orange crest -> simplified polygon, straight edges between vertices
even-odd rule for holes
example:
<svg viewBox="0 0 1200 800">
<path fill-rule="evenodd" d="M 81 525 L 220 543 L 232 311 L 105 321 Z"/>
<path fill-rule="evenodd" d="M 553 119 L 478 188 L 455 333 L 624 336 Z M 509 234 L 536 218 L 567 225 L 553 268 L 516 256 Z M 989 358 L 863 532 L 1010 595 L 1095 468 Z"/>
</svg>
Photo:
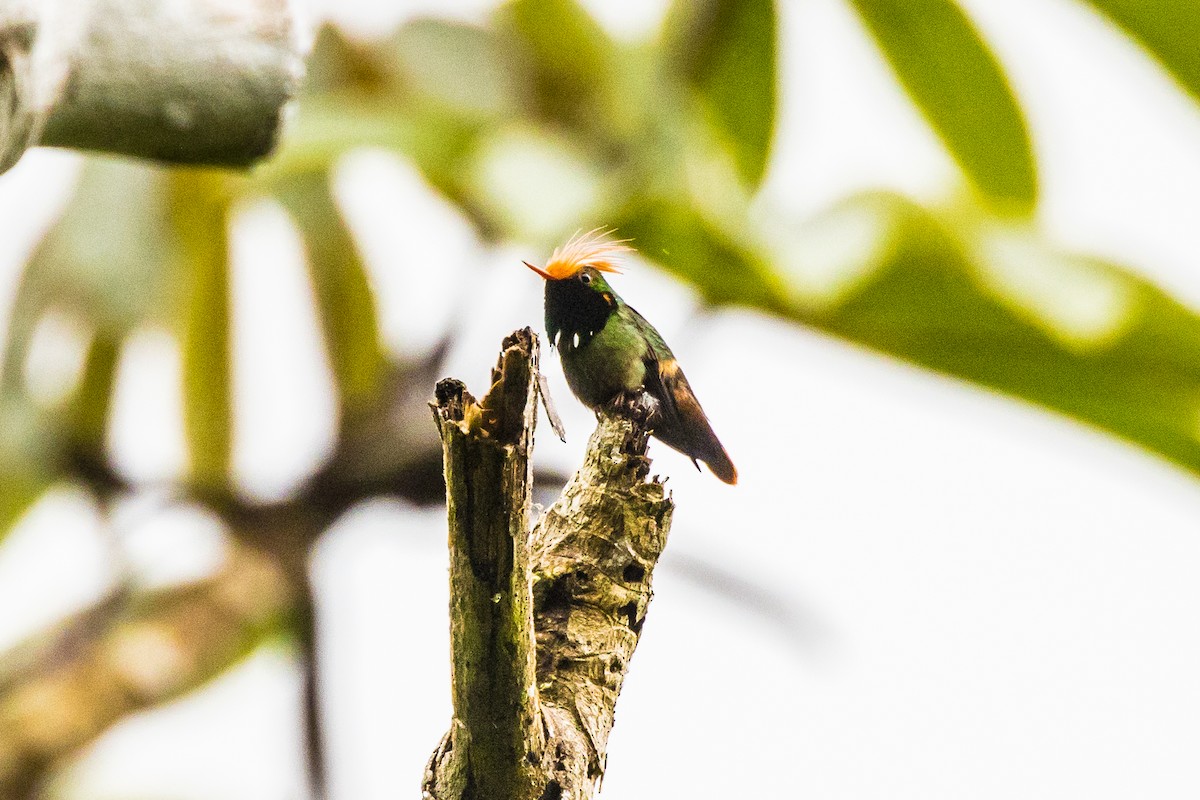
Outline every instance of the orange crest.
<svg viewBox="0 0 1200 800">
<path fill-rule="evenodd" d="M 605 237 L 613 231 L 597 228 L 585 233 L 577 233 L 564 245 L 554 250 L 544 269 L 538 271 L 550 279 L 558 280 L 571 277 L 579 273 L 584 267 L 591 267 L 602 272 L 615 273 L 619 272 L 621 254 L 634 252 L 633 248 L 626 245 L 629 240 L 611 240 Z"/>
</svg>

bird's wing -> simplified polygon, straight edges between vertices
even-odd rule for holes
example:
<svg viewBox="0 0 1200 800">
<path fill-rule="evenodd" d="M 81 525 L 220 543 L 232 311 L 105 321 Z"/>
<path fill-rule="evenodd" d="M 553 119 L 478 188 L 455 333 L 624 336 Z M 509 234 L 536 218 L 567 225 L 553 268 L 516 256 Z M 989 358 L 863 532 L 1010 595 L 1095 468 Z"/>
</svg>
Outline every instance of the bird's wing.
<svg viewBox="0 0 1200 800">
<path fill-rule="evenodd" d="M 678 372 L 673 354 L 668 346 L 656 329 L 632 307 L 623 304 L 623 310 L 628 313 L 629 318 L 638 330 L 646 344 L 642 357 L 645 368 L 645 390 L 660 403 L 659 413 L 664 416 L 668 423 L 673 424 L 679 421 L 680 413 L 676 402 L 673 382 Z"/>
<path fill-rule="evenodd" d="M 652 425 L 658 439 L 692 458 L 694 465 L 697 459 L 703 460 L 718 478 L 727 483 L 737 483 L 737 472 L 713 430 L 688 381 L 670 349 L 657 331 L 631 307 L 624 306 L 646 341 L 643 362 L 646 366 L 644 382 L 645 391 L 658 400 L 658 420 Z"/>
</svg>

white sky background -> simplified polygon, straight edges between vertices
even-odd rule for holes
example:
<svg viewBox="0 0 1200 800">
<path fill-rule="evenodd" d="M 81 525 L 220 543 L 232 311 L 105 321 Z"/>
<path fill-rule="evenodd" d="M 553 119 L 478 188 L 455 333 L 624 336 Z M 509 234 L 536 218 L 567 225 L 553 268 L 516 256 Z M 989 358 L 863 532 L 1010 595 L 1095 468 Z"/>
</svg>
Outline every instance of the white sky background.
<svg viewBox="0 0 1200 800">
<path fill-rule="evenodd" d="M 664 331 L 739 468 L 742 483 L 731 490 L 658 445 L 656 467 L 671 478 L 678 509 L 645 633 L 620 702 L 603 796 L 723 798 L 745 794 L 815 798 L 1195 797 L 1200 791 L 1200 624 L 1200 485 L 1169 465 L 1061 419 L 832 340 L 742 312 L 723 313 L 711 326 L 688 325 L 691 296 L 647 267 L 622 275 L 618 290 Z M 1137 49 L 1070 0 L 963 0 L 1006 66 L 1029 115 L 1042 170 L 1042 222 L 1052 239 L 1125 262 L 1200 307 L 1200 114 Z M 424 762 L 450 718 L 443 515 L 378 502 L 348 515 L 322 544 L 315 567 L 323 596 L 334 800 L 415 796 Z M 767 191 L 776 204 L 804 216 L 857 189 L 885 186 L 934 202 L 953 186 L 954 171 L 841 0 L 784 0 L 782 120 Z M 482 251 L 459 220 L 401 162 L 370 151 L 347 161 L 338 185 L 376 269 L 388 342 L 409 349 L 452 314 L 467 320 L 449 372 L 481 386 L 501 336 L 517 325 L 540 323 L 540 287 L 518 263 L 544 254 Z M 204 692 L 121 725 L 97 744 L 65 785 L 70 800 L 282 800 L 302 797 L 296 673 L 283 652 L 267 650 Z M 286 220 L 265 205 L 248 209 L 236 233 L 238 432 L 236 465 L 248 491 L 266 498 L 283 494 L 317 462 L 333 437 L 326 365 L 311 331 L 312 308 Z M 96 596 L 113 577 L 94 514 L 80 496 L 61 491 L 40 504 L 0 552 L 0 646 Z M 149 332 L 127 357 L 113 438 L 123 469 L 140 478 L 168 477 L 181 466 L 176 356 L 169 339 Z M 142 579 L 168 582 L 201 572 L 221 556 L 212 521 L 201 513 L 138 500 L 117 518 L 121 536 Z M 38 151 L 0 180 L 0 219 L 12 220 L 0 245 L 0 320 L 7 314 L 16 267 L 70 184 L 75 157 Z M 571 443 L 540 436 L 538 457 L 567 469 L 577 459 L 590 425 L 552 362 L 550 370 Z M 363 32 L 436 3 L 329 2 L 320 8 Z M 636 35 L 654 24 L 656 3 L 595 1 L 589 4 L 621 35 Z M 745 391 L 767 375 L 778 388 L 766 420 Z M 430 305 L 445 285 L 470 287 L 461 307 Z M 435 258 L 465 267 L 450 275 L 415 270 Z M 480 15 L 490 2 L 454 3 L 456 13 Z"/>
</svg>

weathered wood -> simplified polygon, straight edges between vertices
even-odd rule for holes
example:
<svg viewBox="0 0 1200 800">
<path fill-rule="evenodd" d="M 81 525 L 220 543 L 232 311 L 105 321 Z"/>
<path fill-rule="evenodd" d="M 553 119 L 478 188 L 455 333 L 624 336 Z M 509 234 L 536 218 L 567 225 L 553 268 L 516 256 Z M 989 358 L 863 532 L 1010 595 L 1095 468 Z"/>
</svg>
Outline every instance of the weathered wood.
<svg viewBox="0 0 1200 800">
<path fill-rule="evenodd" d="M 544 744 L 537 706 L 527 528 L 531 481 L 529 456 L 536 417 L 536 340 L 528 329 L 506 338 L 500 361 L 493 373 L 493 386 L 479 404 L 458 380 L 438 384 L 435 417 L 443 440 L 449 523 L 451 610 L 453 724 L 439 751 L 446 756 L 436 761 L 438 797 L 483 798 L 536 797 L 537 770 Z"/>
<path fill-rule="evenodd" d="M 634 407 L 603 413 L 589 442 L 585 463 L 531 532 L 528 527 L 530 466 L 538 391 L 537 339 L 528 328 L 507 338 L 489 393 L 478 403 L 457 380 L 439 383 L 434 412 L 444 444 L 451 559 L 451 625 L 454 715 L 451 727 L 428 764 L 423 795 L 440 800 L 570 800 L 593 797 L 602 777 L 615 704 L 647 610 L 652 572 L 666 542 L 673 504 L 661 482 L 648 480 L 645 421 Z"/>
<path fill-rule="evenodd" d="M 646 456 L 647 433 L 640 423 L 623 416 L 604 413 L 590 441 L 584 464 L 565 488 L 560 498 L 541 518 L 532 535 L 535 622 L 537 646 L 539 694 L 547 723 L 564 756 L 550 764 L 551 779 L 564 799 L 592 797 L 605 768 L 607 742 L 619 693 L 640 634 L 652 594 L 650 578 L 666 543 L 674 506 L 662 482 L 646 480 L 650 463 Z"/>
</svg>

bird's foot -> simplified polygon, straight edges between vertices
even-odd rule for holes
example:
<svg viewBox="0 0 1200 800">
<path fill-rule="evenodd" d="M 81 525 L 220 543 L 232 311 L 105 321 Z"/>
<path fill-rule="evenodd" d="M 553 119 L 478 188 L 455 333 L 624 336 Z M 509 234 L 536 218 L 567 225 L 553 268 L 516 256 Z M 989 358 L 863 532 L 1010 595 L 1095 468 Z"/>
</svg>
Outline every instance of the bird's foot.
<svg viewBox="0 0 1200 800">
<path fill-rule="evenodd" d="M 649 393 L 642 391 L 623 392 L 615 396 L 603 409 L 627 418 L 642 427 L 650 427 L 653 421 L 657 417 L 658 403 Z"/>
</svg>

